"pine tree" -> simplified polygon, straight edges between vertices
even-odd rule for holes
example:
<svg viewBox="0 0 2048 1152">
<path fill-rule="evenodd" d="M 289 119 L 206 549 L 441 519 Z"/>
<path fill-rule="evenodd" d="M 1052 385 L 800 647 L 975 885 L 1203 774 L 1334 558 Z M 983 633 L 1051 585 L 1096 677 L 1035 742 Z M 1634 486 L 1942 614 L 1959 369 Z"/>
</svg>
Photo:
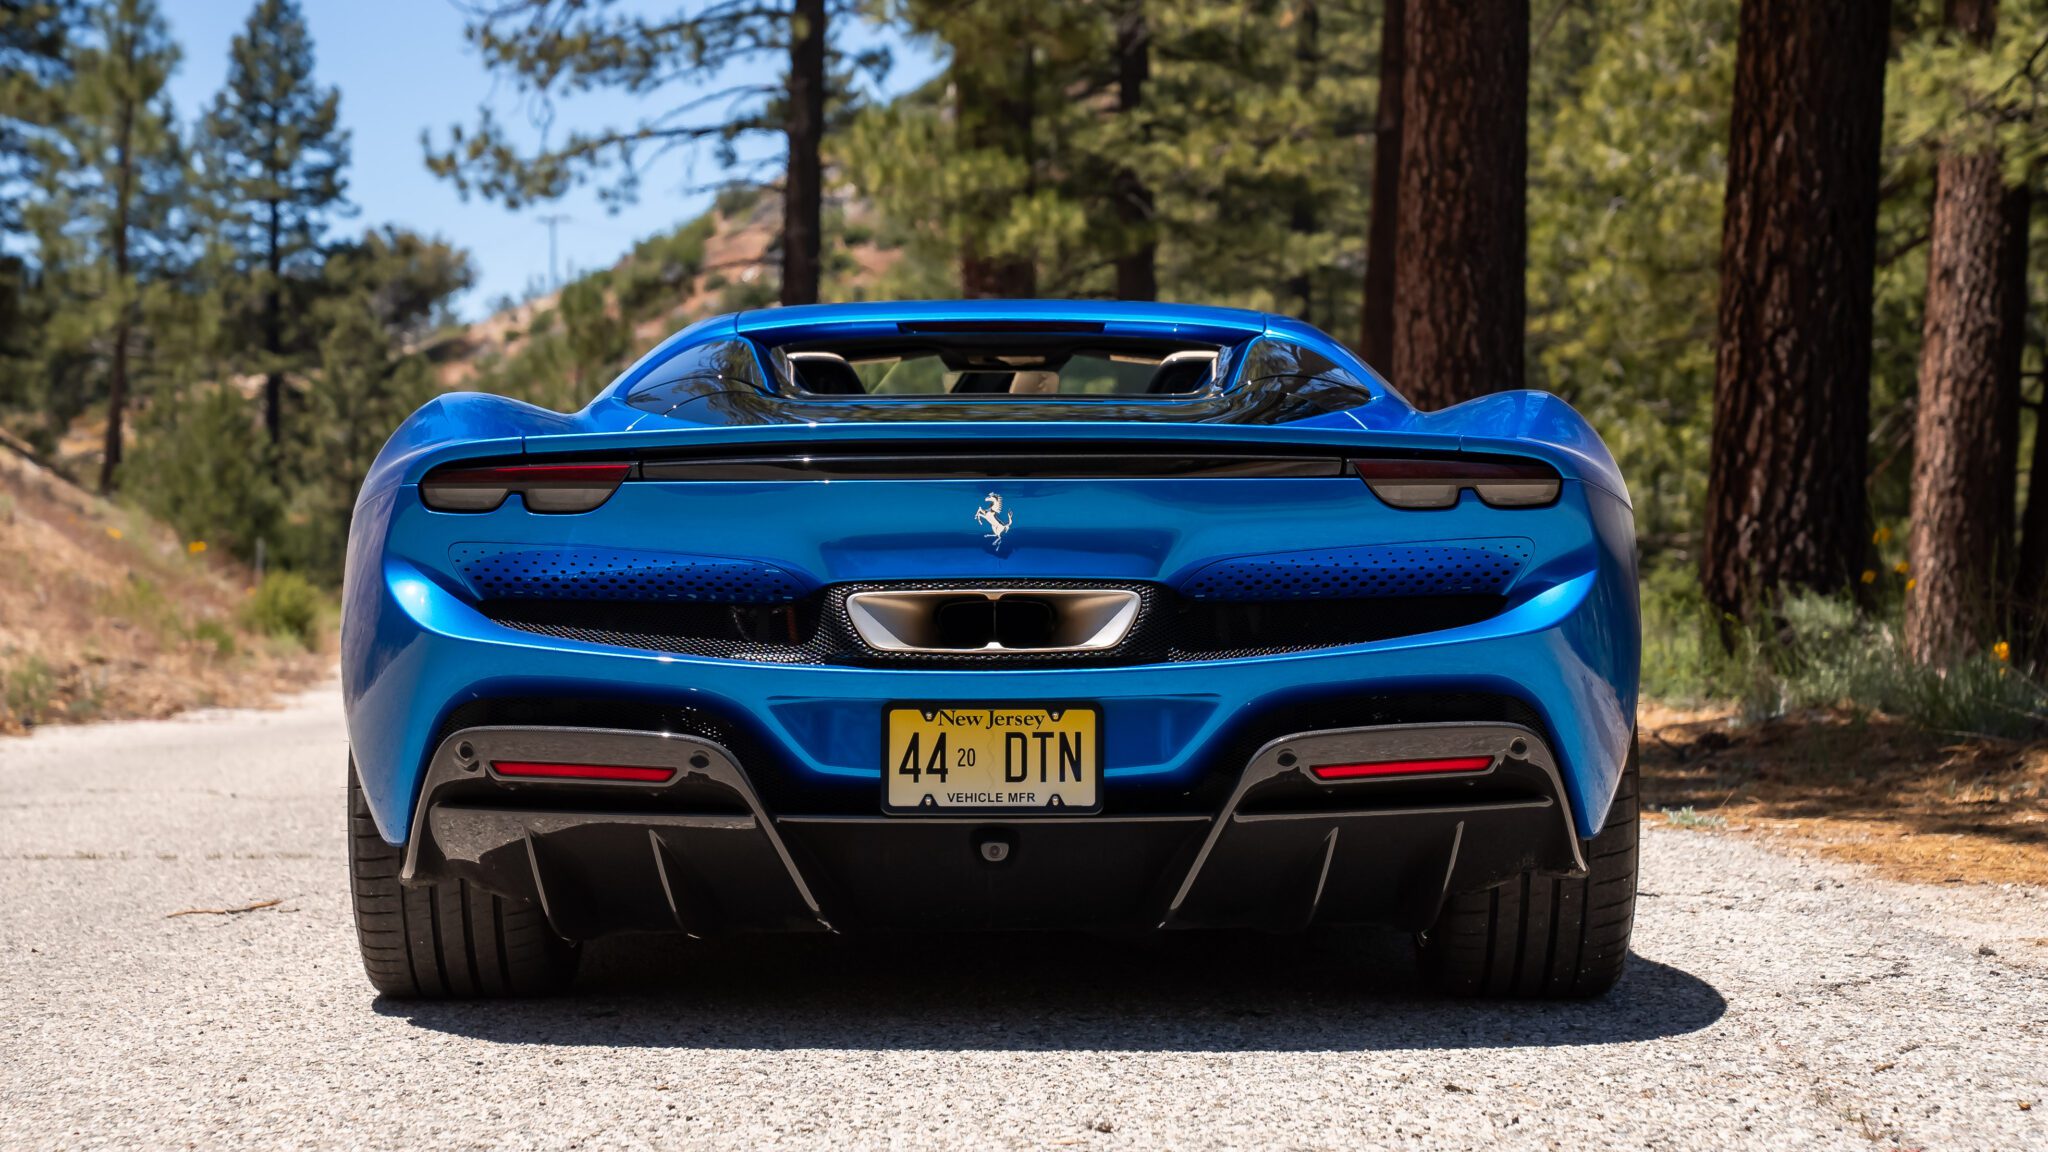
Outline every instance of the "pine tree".
<svg viewBox="0 0 2048 1152">
<path fill-rule="evenodd" d="M 829 9 L 826 0 L 794 0 L 789 29 L 788 69 L 785 80 L 783 132 L 787 145 L 784 192 L 784 212 L 781 242 L 783 258 L 780 298 L 784 305 L 816 302 L 820 299 L 823 185 L 821 145 L 826 126 Z"/>
<path fill-rule="evenodd" d="M 515 208 L 558 198 L 575 185 L 597 180 L 606 197 L 620 203 L 636 199 L 644 171 L 673 152 L 708 141 L 725 169 L 736 169 L 738 139 L 768 132 L 783 137 L 782 303 L 815 303 L 821 276 L 823 173 L 820 151 L 833 106 L 850 102 L 853 70 L 878 75 L 889 65 L 886 52 L 869 51 L 851 59 L 833 50 L 833 23 L 860 10 L 859 0 L 726 0 L 665 14 L 628 13 L 582 0 L 507 0 L 485 10 L 466 32 L 491 72 L 510 79 L 540 121 L 552 120 L 555 99 L 569 92 L 603 88 L 623 90 L 656 106 L 632 125 L 571 133 L 562 143 L 523 152 L 486 106 L 474 131 L 456 126 L 443 149 L 429 147 L 428 166 L 467 195 L 473 192 Z M 785 71 L 775 83 L 736 83 L 704 92 L 745 60 L 780 58 Z M 691 96 L 656 99 L 669 88 Z M 714 106 L 721 115 L 693 119 Z"/>
<path fill-rule="evenodd" d="M 1293 27 L 1292 78 L 1295 91 L 1306 105 L 1315 100 L 1324 47 L 1321 41 L 1321 14 L 1316 0 L 1298 0 L 1289 15 Z M 1299 179 L 1291 203 L 1288 227 L 1297 243 L 1313 243 L 1317 232 L 1318 200 L 1312 177 L 1305 172 Z M 1316 301 L 1314 279 L 1310 266 L 1302 266 L 1287 280 L 1286 293 L 1293 305 L 1294 314 L 1304 320 L 1314 322 Z"/>
<path fill-rule="evenodd" d="M 57 262 L 64 283 L 50 288 L 74 293 L 74 307 L 105 347 L 106 424 L 99 487 L 107 492 L 115 486 L 125 443 L 125 421 L 145 293 L 177 268 L 185 256 L 176 213 L 186 174 L 176 123 L 164 89 L 180 57 L 153 0 L 114 0 L 93 12 L 88 46 L 77 52 L 61 119 L 44 165 L 54 180 L 42 208 L 91 221 L 80 248 L 69 249 Z M 58 324 L 46 337 L 61 343 L 70 325 Z"/>
<path fill-rule="evenodd" d="M 475 281 L 468 255 L 442 241 L 389 225 L 369 229 L 359 240 L 338 242 L 329 248 L 311 320 L 318 334 L 318 355 L 306 395 L 306 418 L 297 422 L 287 441 L 290 464 L 285 511 L 276 554 L 282 562 L 322 580 L 337 580 L 341 576 L 354 500 L 380 447 L 407 416 L 442 388 L 431 359 L 432 332 L 452 321 L 449 301 Z"/>
<path fill-rule="evenodd" d="M 1530 25 L 1529 0 L 1485 0 L 1470 4 L 1411 3 L 1405 13 L 1399 198 L 1397 207 L 1392 378 L 1423 407 L 1443 407 L 1491 391 L 1519 388 L 1524 382 L 1527 126 Z"/>
<path fill-rule="evenodd" d="M 265 428 L 274 446 L 284 437 L 285 375 L 312 354 L 311 333 L 297 329 L 292 318 L 305 312 L 326 229 L 334 218 L 348 213 L 344 172 L 349 160 L 349 133 L 338 125 L 339 91 L 315 84 L 313 45 L 297 0 L 259 0 L 232 44 L 227 85 L 216 97 L 205 118 L 206 155 L 215 167 L 208 175 L 227 207 L 227 233 L 253 300 L 246 306 L 263 352 Z"/>
<path fill-rule="evenodd" d="M 578 393 L 589 394 L 595 384 L 608 380 L 617 370 L 630 347 L 631 332 L 624 320 L 609 306 L 600 283 L 593 279 L 582 279 L 565 287 L 560 296 L 559 309 Z"/>
<path fill-rule="evenodd" d="M 468 254 L 437 237 L 429 237 L 391 224 L 367 230 L 361 239 L 330 244 L 322 269 L 322 303 L 360 300 L 393 342 L 410 345 L 422 342 L 437 328 L 455 322 L 450 307 L 451 298 L 473 286 L 476 274 Z"/>
<path fill-rule="evenodd" d="M 1261 0 L 1223 5 L 1187 0 L 1167 0 L 1154 9 L 1153 145 L 1138 153 L 1158 204 L 1162 293 L 1172 298 L 1210 301 L 1299 314 L 1331 331 L 1348 331 L 1360 315 L 1369 200 L 1358 192 L 1369 183 L 1377 87 L 1377 4 Z"/>
<path fill-rule="evenodd" d="M 1988 646 L 2003 606 L 2003 584 L 2013 562 L 2021 358 L 2024 342 L 2029 197 L 2025 184 L 2007 184 L 2005 158 L 1993 129 L 1997 117 L 1981 113 L 1952 120 L 1937 168 L 1914 447 L 1909 560 L 1917 588 L 1908 599 L 1904 637 L 1909 654 L 1919 663 L 1939 664 Z M 1947 38 L 1988 54 L 1997 36 L 1997 7 L 1993 0 L 1952 0 L 1946 7 Z"/>
<path fill-rule="evenodd" d="M 1409 0 L 1384 0 L 1379 47 L 1379 79 L 1374 133 L 1370 223 L 1361 324 L 1360 353 L 1369 364 L 1391 368 L 1393 353 L 1395 271 L 1400 173 L 1401 128 L 1403 116 L 1402 93 L 1405 71 L 1405 10 Z"/>
<path fill-rule="evenodd" d="M 1850 587 L 1866 556 L 1866 442 L 1869 428 L 1873 285 L 1884 74 L 1890 26 L 1890 0 L 1820 5 L 1798 0 L 1747 0 L 1741 8 L 1723 236 L 1716 383 L 1702 575 L 1707 599 L 1724 612 L 1747 618 L 1762 598 L 1798 587 L 1832 590 Z"/>
<path fill-rule="evenodd" d="M 953 115 L 963 162 L 979 168 L 984 176 L 966 196 L 961 218 L 960 289 L 962 297 L 1028 298 L 1037 295 L 1038 269 L 1033 254 L 994 235 L 1017 205 L 1034 207 L 1041 188 L 1044 103 L 1060 76 L 1047 76 L 1050 52 L 1040 20 L 1041 5 L 1013 0 L 993 0 L 969 12 L 942 3 L 923 7 L 941 9 L 928 19 L 945 33 L 954 53 L 949 75 L 954 96 Z"/>
<path fill-rule="evenodd" d="M 1309 307 L 1316 324 L 1349 326 L 1358 315 L 1367 206 L 1356 194 L 1368 167 L 1373 77 L 1366 67 L 1376 14 L 1370 5 L 1274 0 L 1225 5 L 1189 0 L 1121 0 L 1113 4 L 1050 4 L 1005 0 L 963 5 L 944 0 L 908 0 L 902 11 L 911 30 L 946 47 L 949 67 L 932 84 L 859 116 L 832 149 L 835 159 L 884 223 L 882 239 L 906 250 L 879 290 L 885 293 L 1185 299 L 1286 311 Z M 958 270 L 953 278 L 932 274 L 942 261 Z"/>
<path fill-rule="evenodd" d="M 1542 3 L 1532 36 L 1527 363 L 1529 386 L 1561 394 L 1593 423 L 1625 468 L 1647 567 L 1675 554 L 1697 566 L 1699 514 L 1704 502 L 1714 371 L 1715 307 L 1738 11 L 1734 0 L 1620 0 L 1586 9 Z"/>
<path fill-rule="evenodd" d="M 1154 300 L 1158 295 L 1156 201 L 1149 185 L 1129 162 L 1114 164 L 1112 183 L 1116 219 L 1120 228 L 1115 257 L 1115 297 L 1129 300 Z M 1125 147 L 1141 145 L 1150 137 L 1143 92 L 1151 71 L 1151 32 L 1142 0 L 1127 0 L 1115 17 L 1115 54 L 1118 119 Z"/>
<path fill-rule="evenodd" d="M 27 227 L 23 207 L 45 176 L 40 163 L 50 152 L 36 143 L 52 131 L 71 70 L 67 48 L 83 17 L 78 5 L 68 0 L 8 0 L 0 5 L 0 233 L 21 234 Z M 34 406 L 44 390 L 35 356 L 44 319 L 38 270 L 19 254 L 0 252 L 0 406 Z"/>
<path fill-rule="evenodd" d="M 61 109 L 63 87 L 70 77 L 69 43 L 81 27 L 84 12 L 77 0 L 6 0 L 0 3 L 0 231 L 15 231 L 22 227 L 20 204 L 38 176 L 37 163 L 42 154 L 33 141 L 49 132 Z"/>
</svg>

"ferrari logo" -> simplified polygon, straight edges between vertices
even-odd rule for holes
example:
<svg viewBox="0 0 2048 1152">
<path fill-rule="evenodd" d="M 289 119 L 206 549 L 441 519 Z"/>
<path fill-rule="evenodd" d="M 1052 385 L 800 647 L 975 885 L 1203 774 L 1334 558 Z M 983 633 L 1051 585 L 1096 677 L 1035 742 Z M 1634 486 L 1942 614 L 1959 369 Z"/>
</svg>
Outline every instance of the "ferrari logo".
<svg viewBox="0 0 2048 1152">
<path fill-rule="evenodd" d="M 1000 549 L 1006 536 L 1014 521 L 1014 513 L 1006 514 L 1002 497 L 998 493 L 992 492 L 985 497 L 982 507 L 974 513 L 973 519 L 986 529 L 986 537 L 992 548 Z"/>
</svg>

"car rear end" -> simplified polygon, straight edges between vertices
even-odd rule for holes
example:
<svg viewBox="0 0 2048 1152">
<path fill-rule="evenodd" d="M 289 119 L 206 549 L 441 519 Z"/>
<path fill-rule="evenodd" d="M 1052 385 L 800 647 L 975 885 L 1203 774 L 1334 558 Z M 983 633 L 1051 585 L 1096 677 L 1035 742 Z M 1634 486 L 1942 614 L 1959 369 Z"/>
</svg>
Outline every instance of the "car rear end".
<svg viewBox="0 0 2048 1152">
<path fill-rule="evenodd" d="M 563 940 L 623 931 L 1239 928 L 1283 930 L 1356 922 L 1426 931 L 1463 897 L 1538 876 L 1584 881 L 1630 755 L 1637 651 L 1631 515 L 1608 471 L 1570 435 L 1576 418 L 1554 400 L 1525 393 L 1482 411 L 1421 416 L 1316 334 L 1179 324 L 1177 343 L 1214 350 L 1186 393 L 1067 396 L 1023 367 L 994 387 L 1046 389 L 1045 398 L 815 394 L 797 385 L 847 373 L 801 366 L 820 346 L 860 373 L 876 341 L 795 320 L 719 334 L 725 367 L 663 392 L 661 364 L 636 370 L 579 417 L 502 436 L 422 436 L 364 496 L 352 551 L 343 666 L 363 809 L 391 853 L 400 891 L 472 891 L 533 910 Z M 1305 374 L 1262 378 L 1287 404 L 1334 387 L 1339 401 L 1273 418 L 1176 420 L 1174 410 L 1242 404 L 1265 341 Z M 1147 330 L 1132 361 L 1185 382 L 1188 349 Z M 957 331 L 918 340 L 969 340 L 952 383 L 988 373 L 991 333 Z M 753 353 L 754 380 L 732 378 L 732 345 Z M 724 404 L 745 419 L 674 414 Z M 1127 345 L 1090 335 L 1108 362 Z"/>
</svg>

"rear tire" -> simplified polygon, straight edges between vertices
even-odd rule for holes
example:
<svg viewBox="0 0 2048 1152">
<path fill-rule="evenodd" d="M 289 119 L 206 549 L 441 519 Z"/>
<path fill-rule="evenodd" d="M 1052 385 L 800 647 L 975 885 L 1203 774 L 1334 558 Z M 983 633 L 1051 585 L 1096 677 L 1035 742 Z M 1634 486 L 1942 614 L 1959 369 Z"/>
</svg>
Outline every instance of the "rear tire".
<svg viewBox="0 0 2048 1152">
<path fill-rule="evenodd" d="M 1639 841 L 1637 752 L 1632 746 L 1604 827 L 1587 847 L 1588 874 L 1582 878 L 1530 871 L 1487 891 L 1450 896 L 1433 926 L 1418 937 L 1418 960 L 1424 982 L 1442 993 L 1465 996 L 1561 999 L 1594 997 L 1606 993 L 1621 976 L 1628 952 L 1637 892 Z"/>
<path fill-rule="evenodd" d="M 567 989 L 576 971 L 579 948 L 556 935 L 541 910 L 528 902 L 481 891 L 462 879 L 406 886 L 399 881 L 405 850 L 386 843 L 371 817 L 351 758 L 349 769 L 349 858 L 355 923 L 367 976 L 378 992 L 391 997 L 428 999 L 549 995 Z"/>
</svg>

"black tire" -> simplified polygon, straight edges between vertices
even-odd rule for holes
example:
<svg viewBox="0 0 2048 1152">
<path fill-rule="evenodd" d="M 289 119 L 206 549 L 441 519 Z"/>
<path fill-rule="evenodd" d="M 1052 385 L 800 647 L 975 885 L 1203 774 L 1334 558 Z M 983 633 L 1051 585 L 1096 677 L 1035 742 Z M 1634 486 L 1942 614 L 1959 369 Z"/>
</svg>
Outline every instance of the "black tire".
<svg viewBox="0 0 2048 1152">
<path fill-rule="evenodd" d="M 1639 847 L 1638 757 L 1632 746 L 1604 827 L 1588 846 L 1588 875 L 1577 878 L 1542 872 L 1529 872 L 1489 890 L 1450 897 L 1434 925 L 1418 937 L 1418 959 L 1424 982 L 1446 995 L 1562 999 L 1594 997 L 1606 993 L 1621 976 L 1629 949 L 1637 891 Z"/>
<path fill-rule="evenodd" d="M 575 974 L 580 949 L 555 934 L 540 909 L 530 903 L 485 892 L 461 880 L 406 886 L 399 881 L 404 849 L 387 844 L 373 823 L 351 758 L 349 769 L 349 857 L 354 916 L 368 979 L 378 992 L 391 997 L 428 999 L 549 995 L 566 989 Z"/>
</svg>

